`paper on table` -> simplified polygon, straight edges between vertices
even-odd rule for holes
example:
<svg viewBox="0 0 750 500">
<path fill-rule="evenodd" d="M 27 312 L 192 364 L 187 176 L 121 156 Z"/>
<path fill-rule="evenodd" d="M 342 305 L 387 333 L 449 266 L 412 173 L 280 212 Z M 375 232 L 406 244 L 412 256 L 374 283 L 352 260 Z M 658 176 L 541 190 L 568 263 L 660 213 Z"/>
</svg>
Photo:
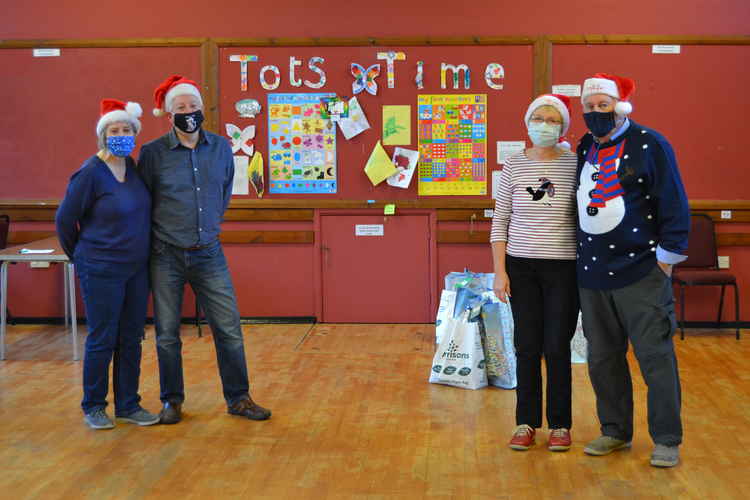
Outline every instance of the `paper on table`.
<svg viewBox="0 0 750 500">
<path fill-rule="evenodd" d="M 506 159 L 521 151 L 525 149 L 526 145 L 525 141 L 497 141 L 497 164 L 504 164 Z"/>
<path fill-rule="evenodd" d="M 385 105 L 382 110 L 383 116 L 383 144 L 388 145 L 406 145 L 411 144 L 411 106 L 407 105 Z"/>
<path fill-rule="evenodd" d="M 24 248 L 19 251 L 20 254 L 50 254 L 54 252 L 54 249 L 30 249 Z"/>
<path fill-rule="evenodd" d="M 349 116 L 341 119 L 338 123 L 339 128 L 347 140 L 348 140 L 364 131 L 369 129 L 370 125 L 358 101 L 356 96 L 349 99 Z"/>
<path fill-rule="evenodd" d="M 233 156 L 235 170 L 232 191 L 232 195 L 245 195 L 249 194 L 248 175 L 248 166 L 249 160 L 248 156 L 238 155 Z"/>
<path fill-rule="evenodd" d="M 397 171 L 394 165 L 379 141 L 378 140 L 368 160 L 364 170 L 373 185 L 377 185 Z"/>
<path fill-rule="evenodd" d="M 398 171 L 387 179 L 387 183 L 392 186 L 406 189 L 408 188 L 419 158 L 419 151 L 411 150 L 404 148 L 396 147 L 393 154 L 392 163 L 396 166 Z"/>
</svg>

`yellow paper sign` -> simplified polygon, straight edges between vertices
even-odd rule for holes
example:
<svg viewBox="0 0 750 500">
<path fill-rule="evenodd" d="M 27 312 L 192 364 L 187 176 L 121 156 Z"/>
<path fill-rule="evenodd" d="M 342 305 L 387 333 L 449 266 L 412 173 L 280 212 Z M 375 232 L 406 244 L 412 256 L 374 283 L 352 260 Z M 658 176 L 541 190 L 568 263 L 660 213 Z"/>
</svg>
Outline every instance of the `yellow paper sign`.
<svg viewBox="0 0 750 500">
<path fill-rule="evenodd" d="M 411 144 L 411 106 L 407 105 L 385 105 L 383 108 L 383 144 L 388 145 L 407 145 Z"/>
<path fill-rule="evenodd" d="M 386 204 L 384 207 L 384 215 L 394 215 L 395 213 L 396 205 L 394 204 Z"/>
<path fill-rule="evenodd" d="M 373 185 L 377 185 L 382 182 L 387 178 L 394 174 L 397 170 L 386 152 L 378 140 L 368 160 L 364 170 Z"/>
</svg>

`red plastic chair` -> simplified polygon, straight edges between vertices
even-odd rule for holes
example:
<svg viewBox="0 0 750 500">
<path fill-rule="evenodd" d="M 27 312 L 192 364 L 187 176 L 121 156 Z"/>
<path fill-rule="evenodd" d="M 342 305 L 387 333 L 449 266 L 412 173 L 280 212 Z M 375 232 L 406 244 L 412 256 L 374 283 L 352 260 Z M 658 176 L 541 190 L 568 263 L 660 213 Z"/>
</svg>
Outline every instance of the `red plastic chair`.
<svg viewBox="0 0 750 500">
<path fill-rule="evenodd" d="M 680 285 L 680 319 L 681 339 L 684 339 L 685 298 L 685 288 L 689 286 L 722 286 L 717 319 L 717 328 L 719 328 L 722 314 L 725 289 L 728 285 L 734 287 L 735 295 L 736 339 L 740 338 L 739 327 L 740 323 L 739 300 L 739 293 L 736 278 L 732 273 L 718 269 L 716 244 L 713 220 L 705 214 L 691 214 L 691 229 L 688 246 L 688 259 L 676 265 L 673 274 L 673 283 Z"/>
</svg>

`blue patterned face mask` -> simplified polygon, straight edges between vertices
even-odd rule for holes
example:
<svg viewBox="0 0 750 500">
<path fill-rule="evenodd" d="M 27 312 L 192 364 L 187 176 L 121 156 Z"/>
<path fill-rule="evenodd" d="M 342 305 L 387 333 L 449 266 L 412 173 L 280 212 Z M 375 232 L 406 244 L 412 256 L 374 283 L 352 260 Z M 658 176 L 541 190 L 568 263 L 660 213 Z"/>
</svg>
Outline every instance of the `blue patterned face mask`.
<svg viewBox="0 0 750 500">
<path fill-rule="evenodd" d="M 135 149 L 135 136 L 131 135 L 123 135 L 121 136 L 111 136 L 107 137 L 107 149 L 114 155 L 120 157 L 126 157 Z"/>
</svg>

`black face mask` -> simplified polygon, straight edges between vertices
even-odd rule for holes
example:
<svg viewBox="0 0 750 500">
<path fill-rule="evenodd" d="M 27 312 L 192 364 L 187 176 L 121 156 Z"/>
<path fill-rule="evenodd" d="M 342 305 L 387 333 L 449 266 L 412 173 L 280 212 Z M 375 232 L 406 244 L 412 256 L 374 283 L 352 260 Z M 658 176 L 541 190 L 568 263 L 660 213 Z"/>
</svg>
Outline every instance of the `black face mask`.
<svg viewBox="0 0 750 500">
<path fill-rule="evenodd" d="M 173 115 L 174 125 L 180 130 L 186 133 L 192 133 L 197 131 L 201 126 L 204 120 L 203 112 L 199 110 L 192 113 L 177 113 Z"/>
<path fill-rule="evenodd" d="M 615 128 L 615 112 L 597 112 L 584 113 L 583 115 L 586 125 L 593 135 L 598 138 L 606 136 L 611 131 Z"/>
</svg>

